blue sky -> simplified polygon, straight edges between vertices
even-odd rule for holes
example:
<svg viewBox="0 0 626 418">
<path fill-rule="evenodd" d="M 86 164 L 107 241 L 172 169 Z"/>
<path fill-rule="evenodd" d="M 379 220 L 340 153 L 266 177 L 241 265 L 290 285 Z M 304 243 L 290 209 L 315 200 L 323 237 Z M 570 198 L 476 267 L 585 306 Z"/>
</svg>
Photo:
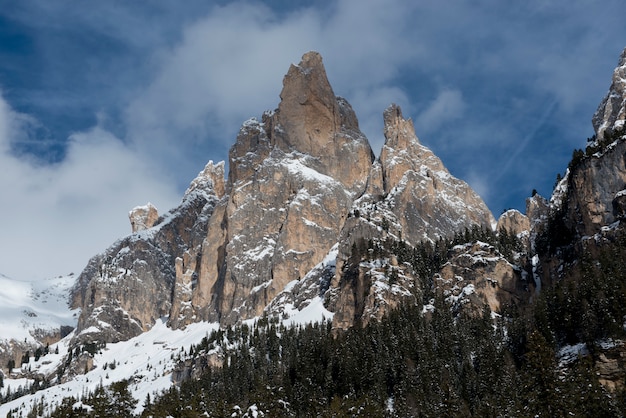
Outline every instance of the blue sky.
<svg viewBox="0 0 626 418">
<path fill-rule="evenodd" d="M 390 0 L 213 2 L 207 1 L 98 2 L 29 0 L 17 2 L 0 0 L 0 196 L 0 228 L 4 235 L 0 249 L 0 274 L 27 279 L 79 272 L 91 256 L 131 230 L 126 215 L 130 208 L 152 201 L 162 213 L 178 203 L 187 185 L 208 160 L 224 160 L 242 121 L 277 107 L 284 73 L 309 49 L 321 52 L 334 93 L 349 99 L 376 154 L 382 145 L 382 111 L 392 102 L 402 105 L 404 116 L 414 118 L 417 136 L 438 155 L 453 174 L 469 182 L 481 195 L 497 218 L 505 208 L 525 209 L 525 199 L 535 189 L 549 197 L 557 174 L 563 173 L 574 148 L 584 148 L 586 138 L 592 135 L 591 116 L 609 88 L 612 72 L 626 43 L 623 0 L 502 2 L 496 0 L 443 2 Z"/>
</svg>

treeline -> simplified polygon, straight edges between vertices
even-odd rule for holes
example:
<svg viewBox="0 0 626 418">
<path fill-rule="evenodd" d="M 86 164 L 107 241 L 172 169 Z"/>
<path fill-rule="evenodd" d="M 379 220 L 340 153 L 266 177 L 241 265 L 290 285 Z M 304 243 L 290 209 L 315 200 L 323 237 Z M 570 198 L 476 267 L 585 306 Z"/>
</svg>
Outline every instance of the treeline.
<svg viewBox="0 0 626 418">
<path fill-rule="evenodd" d="M 426 303 L 432 296 L 432 278 L 448 260 L 450 251 L 454 246 L 481 241 L 493 246 L 509 261 L 514 264 L 519 264 L 517 257 L 524 254 L 525 249 L 519 237 L 513 232 L 503 228 L 496 233 L 492 230 L 475 225 L 457 233 L 452 237 L 439 239 L 433 243 L 429 242 L 422 242 L 413 246 L 402 240 L 393 239 L 389 237 L 383 240 L 360 240 L 354 243 L 351 249 L 351 256 L 345 268 L 350 268 L 350 264 L 356 266 L 362 261 L 370 261 L 393 256 L 397 257 L 398 262 L 410 264 L 416 276 L 423 281 L 422 290 Z"/>
<path fill-rule="evenodd" d="M 441 299 L 430 292 L 435 300 L 435 311 L 425 314 L 420 306 L 402 306 L 379 322 L 337 333 L 327 323 L 287 329 L 269 321 L 259 323 L 251 329 L 244 326 L 218 332 L 188 351 L 198 357 L 226 346 L 223 367 L 207 367 L 201 378 L 182 382 L 146 405 L 144 416 L 191 416 L 202 413 L 212 416 L 238 416 L 253 406 L 268 416 L 602 416 L 623 416 L 625 410 L 625 392 L 609 393 L 601 386 L 594 370 L 592 357 L 580 358 L 569 364 L 560 364 L 556 351 L 564 344 L 622 335 L 619 329 L 608 325 L 622 314 L 615 307 L 611 315 L 602 315 L 603 309 L 614 302 L 623 307 L 624 285 L 613 285 L 626 282 L 613 273 L 625 255 L 612 248 L 613 253 L 585 263 L 588 279 L 573 302 L 581 301 L 596 313 L 578 318 L 605 318 L 606 322 L 576 321 L 575 312 L 564 314 L 565 309 L 577 309 L 557 287 L 546 289 L 532 305 L 508 306 L 503 316 L 493 319 L 487 308 L 481 317 L 455 316 Z M 401 241 L 372 241 L 356 244 L 357 260 L 395 255 L 400 262 L 408 262 L 425 277 L 431 277 L 447 260 L 448 251 L 455 245 L 479 240 L 491 244 L 512 258 L 523 249 L 515 234 L 503 230 L 497 235 L 490 231 L 475 228 L 456 235 L 453 239 L 412 247 Z M 567 318 L 577 326 L 571 331 L 563 322 Z M 603 281 L 609 273 L 615 281 Z M 573 331 L 577 338 L 565 338 Z M 600 276 L 595 268 L 606 271 Z"/>
<path fill-rule="evenodd" d="M 541 324 L 541 332 L 547 340 L 558 345 L 585 343 L 592 351 L 599 341 L 611 338 L 618 339 L 626 338 L 624 323 L 626 315 L 626 234 L 622 231 L 616 231 L 611 244 L 600 244 L 591 254 L 589 250 L 582 250 L 582 255 L 578 256 L 562 279 L 556 282 L 552 287 L 546 288 L 533 311 L 536 321 Z"/>
<path fill-rule="evenodd" d="M 208 338 L 205 343 L 188 350 L 199 358 L 215 347 L 233 345 L 223 352 L 223 367 L 206 367 L 200 378 L 186 381 L 145 404 L 144 416 L 235 416 L 253 406 L 268 416 L 351 416 L 481 416 L 621 416 L 623 396 L 611 397 L 600 385 L 587 360 L 581 359 L 567 369 L 560 368 L 555 353 L 555 346 L 544 338 L 533 318 L 519 315 L 511 320 L 493 320 L 488 310 L 479 318 L 463 316 L 455 318 L 441 299 L 436 299 L 434 313 L 425 316 L 419 306 L 403 306 L 379 322 L 336 334 L 327 323 L 297 328 L 286 328 L 269 323 L 251 328 L 237 327 L 228 339 L 226 333 Z"/>
<path fill-rule="evenodd" d="M 194 377 L 143 401 L 143 417 L 232 417 L 259 414 L 275 417 L 335 416 L 400 417 L 468 416 L 485 417 L 586 416 L 621 417 L 626 411 L 626 395 L 622 388 L 610 394 L 600 384 L 594 369 L 594 355 L 561 363 L 556 351 L 565 344 L 586 343 L 592 352 L 599 339 L 624 337 L 622 321 L 626 312 L 626 280 L 623 263 L 626 255 L 626 239 L 620 239 L 580 262 L 581 282 L 567 281 L 543 289 L 533 303 L 507 306 L 500 317 L 485 309 L 481 316 L 454 315 L 444 301 L 430 289 L 435 309 L 425 312 L 421 305 L 401 306 L 379 321 L 344 331 L 333 330 L 329 322 L 287 328 L 275 321 L 264 317 L 253 326 L 241 325 L 216 331 L 188 349 L 182 358 L 181 367 L 194 367 Z M 452 239 L 413 247 L 401 241 L 367 242 L 356 244 L 354 260 L 394 255 L 428 277 L 446 262 L 448 252 L 454 245 L 481 240 L 515 256 L 521 246 L 515 235 L 502 231 L 498 234 L 478 228 L 458 234 Z M 124 415 L 110 407 L 96 410 L 94 398 L 85 398 L 80 409 L 80 416 L 132 416 L 130 404 Z M 111 388 L 98 388 L 103 406 L 118 403 L 119 395 Z M 75 416 L 74 399 L 67 399 L 51 416 Z M 429 291 L 430 282 L 424 281 L 424 292 Z M 221 358 L 221 366 L 211 362 Z"/>
</svg>

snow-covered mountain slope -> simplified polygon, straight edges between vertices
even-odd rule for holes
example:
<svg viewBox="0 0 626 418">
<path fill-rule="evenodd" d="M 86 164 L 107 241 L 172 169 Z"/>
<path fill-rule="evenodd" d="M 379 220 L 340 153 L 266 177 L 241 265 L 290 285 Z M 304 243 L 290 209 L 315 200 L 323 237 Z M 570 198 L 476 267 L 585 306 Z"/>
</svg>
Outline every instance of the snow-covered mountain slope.
<svg viewBox="0 0 626 418">
<path fill-rule="evenodd" d="M 49 414 L 62 402 L 63 398 L 70 396 L 77 398 L 92 392 L 101 384 L 106 386 L 119 381 L 128 380 L 130 393 L 138 402 L 134 413 L 142 413 L 144 402 L 148 394 L 153 400 L 155 395 L 167 389 L 174 384 L 173 376 L 179 363 L 188 356 L 190 347 L 198 344 L 213 331 L 219 329 L 219 323 L 199 322 L 191 324 L 182 329 L 173 329 L 167 326 L 167 318 L 162 318 L 148 331 L 126 341 L 108 344 L 91 355 L 84 355 L 91 364 L 92 369 L 84 374 L 77 374 L 65 382 L 57 383 L 56 372 L 67 363 L 71 342 L 75 336 L 73 332 L 57 343 L 49 346 L 49 354 L 44 355 L 36 361 L 31 357 L 29 362 L 14 370 L 13 376 L 18 378 L 4 378 L 4 387 L 0 389 L 0 396 L 24 390 L 27 394 L 4 404 L 0 404 L 0 416 L 4 416 L 12 410 L 17 417 L 21 413 L 24 417 L 36 405 L 44 403 L 44 414 Z M 312 298 L 310 303 L 300 309 L 293 307 L 283 312 L 282 323 L 286 326 L 296 326 L 323 320 L 333 316 L 324 308 L 321 298 Z M 27 369 L 31 376 L 49 377 L 51 386 L 31 394 L 26 390 L 34 384 L 36 380 L 17 376 L 26 375 Z M 246 321 L 250 325 L 259 318 Z M 90 407 L 79 402 L 77 406 Z M 83 333 L 90 333 L 87 328 Z M 75 361 L 78 355 L 73 354 Z"/>
<path fill-rule="evenodd" d="M 0 274 L 0 342 L 11 340 L 22 341 L 35 344 L 39 342 L 37 335 L 42 333 L 60 332 L 61 327 L 75 327 L 77 311 L 69 310 L 68 301 L 69 290 L 73 284 L 75 279 L 74 275 L 60 276 L 55 278 L 32 282 L 15 280 Z"/>
</svg>

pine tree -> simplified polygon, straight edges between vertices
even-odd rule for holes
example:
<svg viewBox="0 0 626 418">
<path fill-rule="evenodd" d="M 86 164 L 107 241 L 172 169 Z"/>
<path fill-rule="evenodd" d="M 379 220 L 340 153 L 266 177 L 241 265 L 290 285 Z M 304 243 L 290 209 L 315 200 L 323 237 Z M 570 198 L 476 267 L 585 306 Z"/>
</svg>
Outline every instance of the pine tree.
<svg viewBox="0 0 626 418">
<path fill-rule="evenodd" d="M 106 388 L 101 384 L 94 390 L 94 392 L 89 395 L 85 403 L 91 406 L 92 410 L 90 416 L 99 418 L 111 416 L 112 415 L 108 415 L 110 410 L 112 406 L 112 401 L 108 392 Z"/>
<path fill-rule="evenodd" d="M 527 350 L 523 371 L 525 380 L 524 385 L 524 392 L 527 397 L 526 409 L 533 415 L 558 416 L 562 413 L 561 397 L 556 367 L 556 362 L 554 349 L 549 345 L 541 333 L 534 329 L 528 337 Z"/>
<path fill-rule="evenodd" d="M 110 386 L 111 396 L 111 410 L 114 416 L 122 417 L 123 416 L 131 416 L 138 401 L 133 397 L 128 388 L 129 382 L 126 380 L 122 380 L 114 383 Z"/>
</svg>

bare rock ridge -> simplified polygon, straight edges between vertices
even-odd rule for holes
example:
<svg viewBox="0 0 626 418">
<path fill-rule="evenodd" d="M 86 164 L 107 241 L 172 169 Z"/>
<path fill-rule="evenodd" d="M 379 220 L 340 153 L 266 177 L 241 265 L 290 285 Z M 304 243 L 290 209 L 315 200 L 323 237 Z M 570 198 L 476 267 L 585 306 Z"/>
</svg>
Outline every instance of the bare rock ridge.
<svg viewBox="0 0 626 418">
<path fill-rule="evenodd" d="M 177 293 L 172 290 L 177 281 L 178 257 L 192 264 L 206 234 L 206 225 L 219 198 L 214 188 L 220 184 L 215 184 L 204 175 L 210 171 L 218 179 L 224 177 L 224 163 L 210 163 L 192 184 L 179 207 L 160 217 L 151 228 L 139 231 L 119 240 L 102 253 L 92 258 L 78 278 L 71 293 L 71 306 L 82 309 L 76 329 L 78 340 L 111 342 L 125 340 L 151 328 L 158 318 L 169 316 L 173 305 L 179 304 Z"/>
<path fill-rule="evenodd" d="M 158 212 L 155 206 L 148 202 L 145 206 L 138 206 L 132 209 L 129 213 L 129 219 L 131 224 L 131 228 L 133 233 L 147 229 L 151 228 L 157 222 L 158 218 Z"/>
<path fill-rule="evenodd" d="M 359 129 L 357 118 L 348 102 L 333 93 L 319 53 L 309 51 L 298 65 L 292 65 L 284 79 L 277 110 L 244 122 L 229 153 L 229 174 L 224 181 L 224 163 L 209 163 L 189 187 L 180 206 L 151 224 L 116 242 L 102 254 L 94 257 L 80 276 L 73 291 L 73 307 L 82 307 L 76 338 L 112 341 L 129 338 L 150 328 L 157 318 L 168 317 L 170 327 L 181 327 L 201 319 L 229 324 L 259 315 L 287 299 L 304 303 L 313 296 L 326 298 L 334 310 L 337 326 L 345 327 L 380 315 L 403 298 L 415 298 L 410 290 L 418 280 L 406 266 L 394 266 L 398 281 L 381 293 L 386 275 L 363 266 L 360 294 L 343 277 L 345 263 L 356 240 L 377 237 L 385 234 L 413 245 L 425 240 L 433 241 L 473 225 L 492 226 L 496 222 L 486 206 L 467 184 L 453 177 L 433 153 L 417 141 L 411 120 L 404 120 L 400 108 L 394 105 L 384 112 L 386 144 L 376 162 L 368 140 Z"/>
<path fill-rule="evenodd" d="M 384 113 L 386 142 L 379 156 L 383 172 L 384 190 L 389 200 L 393 200 L 394 212 L 398 218 L 405 237 L 414 243 L 423 240 L 449 236 L 468 226 L 481 225 L 490 228 L 495 224 L 495 219 L 483 201 L 471 188 L 467 183 L 452 176 L 445 167 L 440 159 L 433 154 L 431 150 L 421 144 L 416 136 L 412 121 L 404 119 L 400 108 L 393 104 Z"/>
</svg>

